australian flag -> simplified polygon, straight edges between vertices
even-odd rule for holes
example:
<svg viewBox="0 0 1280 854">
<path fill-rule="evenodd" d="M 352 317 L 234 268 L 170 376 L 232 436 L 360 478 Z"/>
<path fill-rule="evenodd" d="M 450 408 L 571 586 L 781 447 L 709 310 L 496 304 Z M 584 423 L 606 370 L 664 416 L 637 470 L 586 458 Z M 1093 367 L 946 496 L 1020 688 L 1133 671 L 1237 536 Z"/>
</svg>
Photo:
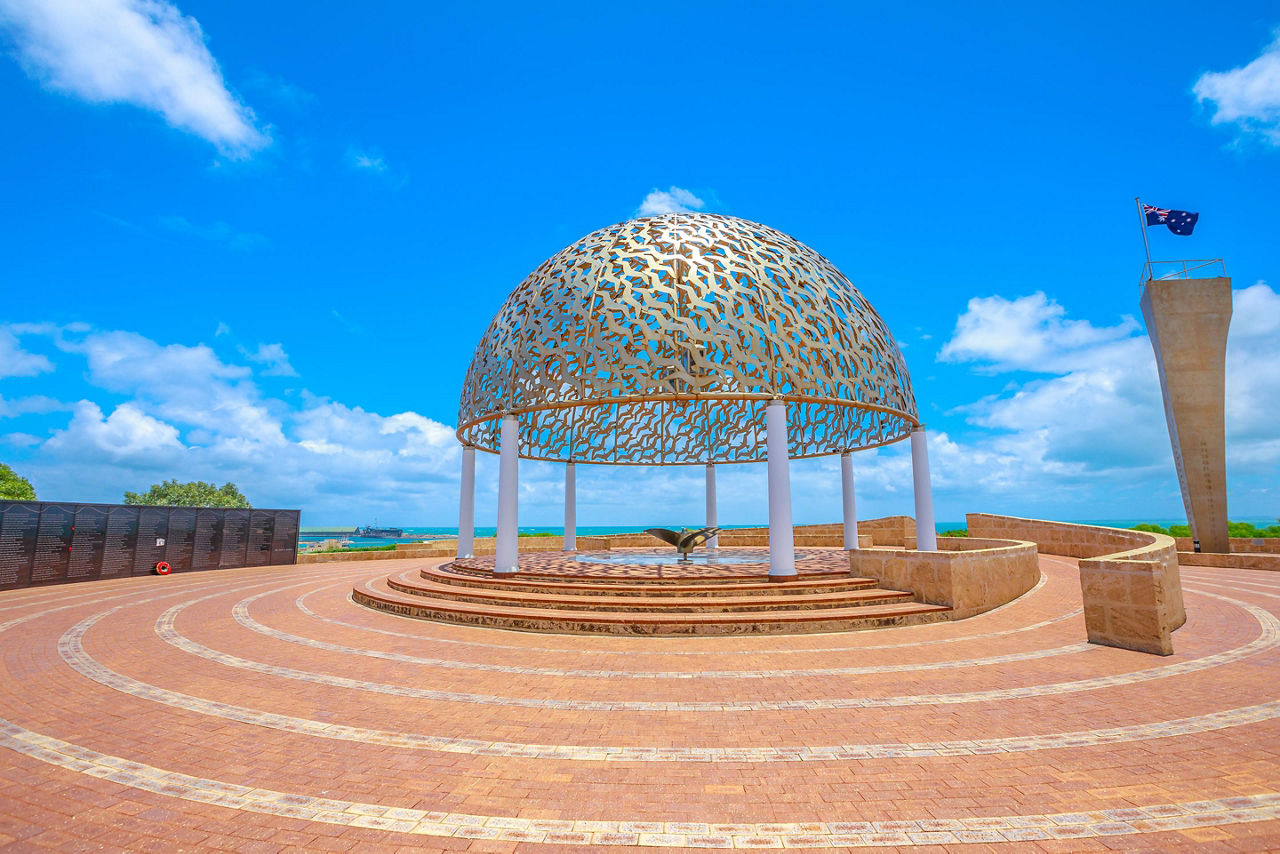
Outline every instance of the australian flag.
<svg viewBox="0 0 1280 854">
<path fill-rule="evenodd" d="M 1165 224 L 1171 232 L 1177 235 L 1191 235 L 1198 220 L 1199 213 L 1167 209 L 1161 209 L 1150 205 L 1142 204 L 1147 226 Z"/>
</svg>

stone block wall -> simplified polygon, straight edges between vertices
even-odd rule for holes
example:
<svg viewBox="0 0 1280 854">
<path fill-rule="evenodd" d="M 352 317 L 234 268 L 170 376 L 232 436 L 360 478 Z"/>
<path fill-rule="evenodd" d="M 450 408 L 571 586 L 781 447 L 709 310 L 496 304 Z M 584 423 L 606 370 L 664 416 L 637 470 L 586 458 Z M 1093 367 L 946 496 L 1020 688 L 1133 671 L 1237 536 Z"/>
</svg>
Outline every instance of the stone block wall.
<svg viewBox="0 0 1280 854">
<path fill-rule="evenodd" d="M 1172 653 L 1170 633 L 1184 624 L 1186 619 L 1179 574 L 1176 542 L 1167 535 L 1121 529 L 984 514 L 966 514 L 970 534 L 985 537 L 1014 537 L 1035 542 L 1040 552 L 1079 558 L 1086 627 L 1090 642 L 1157 654 Z"/>
<path fill-rule="evenodd" d="M 1168 586 L 1164 567 L 1157 561 L 1088 559 L 1080 561 L 1080 574 L 1086 626 L 1089 642 L 1167 656 L 1173 652 L 1171 634 L 1174 629 L 1171 618 L 1172 610 L 1165 598 Z"/>
<path fill-rule="evenodd" d="M 903 546 L 905 537 L 915 537 L 916 532 L 914 518 L 907 516 L 892 516 L 858 522 L 859 535 L 868 534 L 872 537 L 872 546 Z"/>
<path fill-rule="evenodd" d="M 1180 565 L 1191 566 L 1207 566 L 1237 569 L 1253 569 L 1271 571 L 1280 571 L 1280 554 L 1264 553 L 1238 553 L 1224 554 L 1198 553 L 1178 551 L 1178 561 Z"/>
<path fill-rule="evenodd" d="M 1280 538 L 1229 538 L 1230 554 L 1236 554 L 1267 553 L 1280 554 Z M 1175 541 L 1179 552 L 1194 552 L 1194 540 L 1189 537 L 1176 537 Z"/>
<path fill-rule="evenodd" d="M 311 563 L 356 560 L 450 557 L 456 555 L 456 539 L 441 539 L 418 543 L 397 544 L 395 551 L 361 552 L 344 552 L 322 555 L 299 555 L 299 563 Z M 641 532 L 577 537 L 578 551 L 618 548 L 659 548 L 664 545 L 652 536 Z M 839 524 L 794 526 L 795 547 L 843 547 L 843 526 Z M 720 534 L 720 544 L 724 547 L 768 547 L 768 527 L 728 529 Z M 518 537 L 518 553 L 557 551 L 563 550 L 563 537 Z M 490 556 L 496 552 L 496 537 L 474 539 L 475 556 Z M 887 520 L 870 520 L 859 524 L 859 544 L 863 549 L 873 545 L 874 536 L 862 531 L 862 525 L 873 525 Z M 910 517 L 891 517 L 895 530 L 900 524 L 898 520 Z"/>
<path fill-rule="evenodd" d="M 909 549 L 883 547 L 849 552 L 851 572 L 855 575 L 875 578 L 888 587 L 912 591 L 923 602 L 951 606 L 953 619 L 961 619 L 985 612 L 1011 601 L 1033 588 L 1040 578 L 1036 543 L 1013 540 L 970 538 L 943 538 L 939 540 L 940 552 L 922 552 Z"/>
</svg>

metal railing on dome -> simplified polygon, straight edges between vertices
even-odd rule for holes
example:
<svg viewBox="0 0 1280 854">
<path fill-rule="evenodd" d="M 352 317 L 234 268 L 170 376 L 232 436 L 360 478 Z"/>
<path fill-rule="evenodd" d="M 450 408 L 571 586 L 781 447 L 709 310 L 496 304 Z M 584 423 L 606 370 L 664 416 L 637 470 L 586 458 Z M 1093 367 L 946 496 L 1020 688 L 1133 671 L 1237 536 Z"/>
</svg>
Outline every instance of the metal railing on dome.
<svg viewBox="0 0 1280 854">
<path fill-rule="evenodd" d="M 1194 278 L 1189 273 L 1201 271 L 1195 278 L 1200 278 L 1209 275 L 1226 276 L 1224 259 L 1189 259 L 1174 261 L 1149 261 L 1143 264 L 1143 272 L 1140 287 L 1149 281 L 1157 281 Z"/>
</svg>

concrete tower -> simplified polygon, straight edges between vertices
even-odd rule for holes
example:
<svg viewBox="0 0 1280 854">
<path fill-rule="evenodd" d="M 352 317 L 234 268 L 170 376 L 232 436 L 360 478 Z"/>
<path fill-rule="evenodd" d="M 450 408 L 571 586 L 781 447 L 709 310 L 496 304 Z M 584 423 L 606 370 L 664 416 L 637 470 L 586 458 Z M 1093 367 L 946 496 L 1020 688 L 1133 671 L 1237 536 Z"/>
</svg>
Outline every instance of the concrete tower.
<svg viewBox="0 0 1280 854">
<path fill-rule="evenodd" d="M 1186 511 L 1193 534 L 1204 552 L 1229 553 L 1225 467 L 1224 391 L 1226 341 L 1232 312 L 1231 279 L 1227 277 L 1196 279 L 1147 280 L 1140 302 L 1158 368 L 1172 448 Z"/>
</svg>

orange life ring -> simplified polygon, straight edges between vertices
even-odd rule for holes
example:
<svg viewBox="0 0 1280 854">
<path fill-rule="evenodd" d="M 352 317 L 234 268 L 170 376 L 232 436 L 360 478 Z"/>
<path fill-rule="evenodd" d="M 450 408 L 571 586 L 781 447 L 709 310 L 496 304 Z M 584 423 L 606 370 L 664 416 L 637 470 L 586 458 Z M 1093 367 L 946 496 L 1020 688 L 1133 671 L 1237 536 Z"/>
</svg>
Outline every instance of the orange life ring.
<svg viewBox="0 0 1280 854">
<path fill-rule="evenodd" d="M 154 570 L 157 575 L 168 575 L 171 571 L 171 565 L 164 561 L 160 561 L 155 566 Z"/>
</svg>

